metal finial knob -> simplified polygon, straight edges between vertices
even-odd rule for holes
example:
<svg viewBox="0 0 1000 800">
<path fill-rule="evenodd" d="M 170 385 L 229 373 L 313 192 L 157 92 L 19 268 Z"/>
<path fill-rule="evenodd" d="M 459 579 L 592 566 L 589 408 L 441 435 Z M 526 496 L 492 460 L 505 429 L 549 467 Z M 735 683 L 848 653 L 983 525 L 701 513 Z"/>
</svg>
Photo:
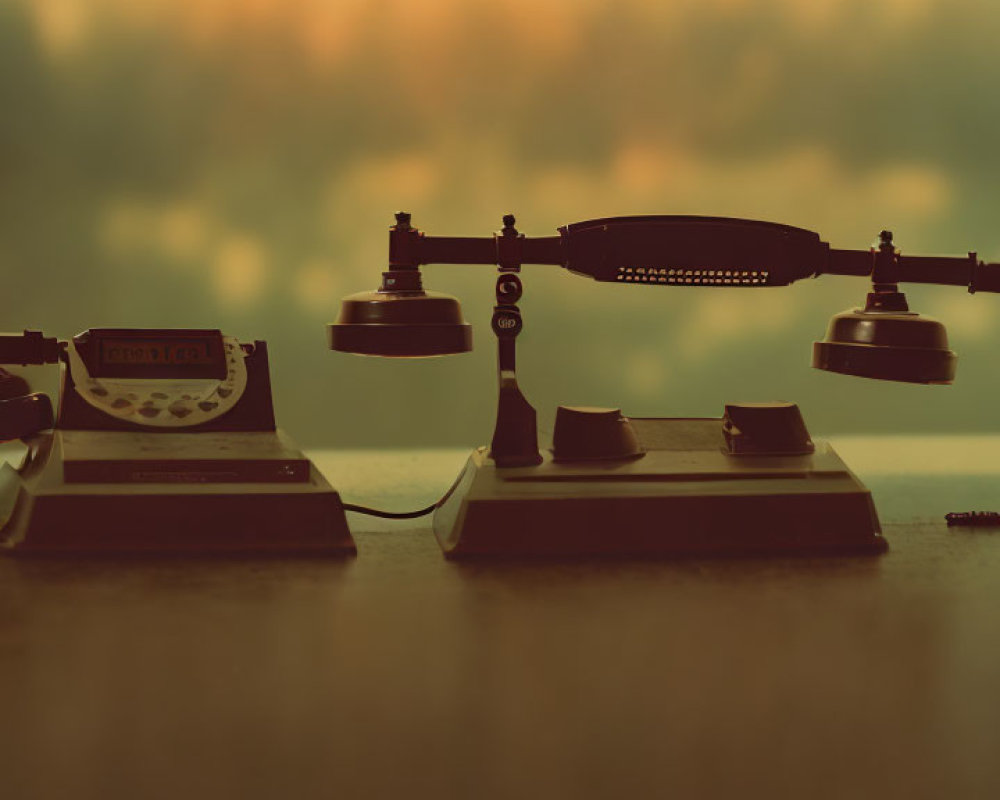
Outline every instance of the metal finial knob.
<svg viewBox="0 0 1000 800">
<path fill-rule="evenodd" d="M 401 228 L 410 228 L 411 214 L 408 212 L 396 212 L 395 217 L 397 226 Z"/>
</svg>

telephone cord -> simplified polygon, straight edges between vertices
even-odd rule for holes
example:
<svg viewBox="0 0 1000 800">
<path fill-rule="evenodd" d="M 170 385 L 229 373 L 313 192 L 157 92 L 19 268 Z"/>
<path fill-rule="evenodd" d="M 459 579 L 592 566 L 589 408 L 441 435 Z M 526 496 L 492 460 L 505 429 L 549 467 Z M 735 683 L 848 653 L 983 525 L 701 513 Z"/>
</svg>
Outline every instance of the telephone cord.
<svg viewBox="0 0 1000 800">
<path fill-rule="evenodd" d="M 344 510 L 381 518 L 394 519 L 406 519 L 417 518 L 431 513 L 439 506 L 440 500 L 427 507 L 416 511 L 406 512 L 390 512 L 353 504 L 343 504 Z"/>
</svg>

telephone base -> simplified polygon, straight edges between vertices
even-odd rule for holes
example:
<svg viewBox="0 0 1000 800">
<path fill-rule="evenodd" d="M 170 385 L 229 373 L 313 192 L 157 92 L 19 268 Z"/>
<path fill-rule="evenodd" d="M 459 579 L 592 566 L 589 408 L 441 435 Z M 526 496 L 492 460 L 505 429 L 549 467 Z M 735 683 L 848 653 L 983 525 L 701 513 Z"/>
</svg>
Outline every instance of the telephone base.
<svg viewBox="0 0 1000 800">
<path fill-rule="evenodd" d="M 0 548 L 14 554 L 108 553 L 221 554 L 355 554 L 339 496 L 310 461 L 278 432 L 210 433 L 149 433 L 54 430 L 29 439 L 29 451 L 18 470 L 6 464 L 0 472 L 0 514 L 5 521 L 0 531 Z"/>
<path fill-rule="evenodd" d="M 553 461 L 549 453 L 538 466 L 498 468 L 483 447 L 475 451 L 434 517 L 434 534 L 448 557 L 615 556 L 660 557 L 801 554 L 881 553 L 887 548 L 870 494 L 825 441 L 815 441 L 815 453 L 805 455 L 731 456 L 715 443 L 721 420 L 662 419 L 645 421 L 647 432 L 654 428 L 670 449 L 649 448 L 641 459 L 569 463 Z"/>
</svg>

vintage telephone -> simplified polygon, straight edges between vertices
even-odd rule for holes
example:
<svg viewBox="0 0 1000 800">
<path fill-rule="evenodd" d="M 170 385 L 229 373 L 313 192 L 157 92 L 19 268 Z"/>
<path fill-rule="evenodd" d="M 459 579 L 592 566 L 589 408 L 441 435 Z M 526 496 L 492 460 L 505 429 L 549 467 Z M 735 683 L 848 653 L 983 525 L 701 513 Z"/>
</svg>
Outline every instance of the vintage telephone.
<svg viewBox="0 0 1000 800">
<path fill-rule="evenodd" d="M 629 419 L 617 409 L 558 408 L 551 450 L 539 451 L 534 410 L 520 391 L 515 374 L 515 341 L 523 323 L 517 304 L 524 288 L 517 272 L 524 263 L 555 265 L 602 282 L 677 287 L 754 288 L 785 286 L 802 278 L 833 274 L 871 278 L 865 307 L 835 315 L 824 341 L 813 344 L 813 367 L 855 376 L 924 383 L 951 383 L 956 363 L 943 324 L 910 311 L 898 282 L 962 285 L 973 291 L 1000 292 L 1000 265 L 980 263 L 973 252 L 964 258 L 900 256 L 889 233 L 883 230 L 877 249 L 835 250 L 811 231 L 766 222 L 698 216 L 650 216 L 597 219 L 561 227 L 557 236 L 530 238 L 518 233 L 513 215 L 504 216 L 503 230 L 491 237 L 429 237 L 411 226 L 410 214 L 400 213 L 390 230 L 389 265 L 378 290 L 345 297 L 338 320 L 328 327 L 329 347 L 337 351 L 393 357 L 441 355 L 471 350 L 471 332 L 454 297 L 423 291 L 420 266 L 437 263 L 496 265 L 499 270 L 492 327 L 498 341 L 499 404 L 491 447 L 475 449 L 453 487 L 434 510 L 434 533 L 448 556 L 723 554 L 794 552 L 881 552 L 886 548 L 871 495 L 826 442 L 812 440 L 794 403 L 726 404 L 723 418 Z"/>
<path fill-rule="evenodd" d="M 34 331 L 0 336 L 0 365 L 62 364 L 58 418 L 47 395 L 8 392 L 0 404 L 0 440 L 22 439 L 29 448 L 19 469 L 5 464 L 0 476 L 1 547 L 20 553 L 83 552 L 191 552 L 351 553 L 355 551 L 339 496 L 304 454 L 275 425 L 265 342 L 241 343 L 215 329 L 91 329 L 63 342 Z"/>
</svg>

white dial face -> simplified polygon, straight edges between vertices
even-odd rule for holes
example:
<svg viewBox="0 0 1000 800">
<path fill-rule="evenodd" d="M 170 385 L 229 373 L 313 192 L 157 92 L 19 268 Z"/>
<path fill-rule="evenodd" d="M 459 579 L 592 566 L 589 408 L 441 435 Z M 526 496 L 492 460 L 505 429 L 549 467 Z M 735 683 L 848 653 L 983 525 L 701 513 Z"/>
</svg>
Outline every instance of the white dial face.
<svg viewBox="0 0 1000 800">
<path fill-rule="evenodd" d="M 223 341 L 227 372 L 223 379 L 206 379 L 94 378 L 89 373 L 73 342 L 68 346 L 69 367 L 77 392 L 88 404 L 113 417 L 149 427 L 191 427 L 213 420 L 230 410 L 239 400 L 246 388 L 247 378 L 244 352 L 235 338 L 225 336 Z"/>
</svg>

